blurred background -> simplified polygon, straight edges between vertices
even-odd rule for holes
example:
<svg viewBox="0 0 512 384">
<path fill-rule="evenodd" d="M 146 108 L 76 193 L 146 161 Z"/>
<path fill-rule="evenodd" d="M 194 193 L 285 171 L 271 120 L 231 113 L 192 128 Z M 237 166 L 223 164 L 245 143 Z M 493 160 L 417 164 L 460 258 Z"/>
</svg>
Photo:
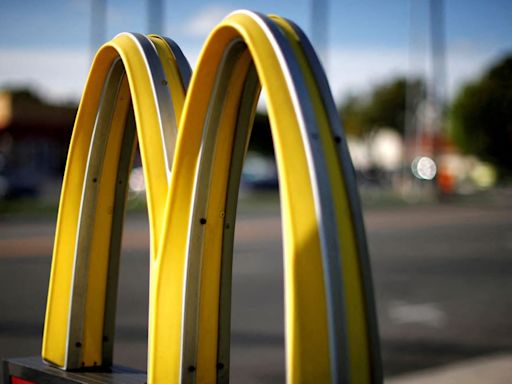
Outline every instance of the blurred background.
<svg viewBox="0 0 512 384">
<path fill-rule="evenodd" d="M 74 118 L 94 52 L 104 43 L 122 31 L 163 34 L 176 40 L 193 66 L 211 29 L 230 12 L 242 8 L 281 15 L 296 22 L 308 34 L 324 65 L 346 134 L 360 189 L 373 267 L 386 380 L 413 380 L 418 370 L 443 383 L 442 369 L 463 374 L 467 365 L 511 377 L 512 321 L 512 202 L 512 3 L 505 0 L 396 0 L 392 2 L 339 0 L 255 1 L 190 1 L 49 0 L 0 3 L 0 358 L 39 354 L 40 343 L 59 194 Z M 284 354 L 281 246 L 278 183 L 264 100 L 259 105 L 241 187 L 235 247 L 232 341 L 232 376 L 235 382 L 284 382 Z M 116 362 L 145 370 L 146 356 L 148 261 L 148 235 L 141 164 L 136 162 L 131 176 L 118 305 Z M 491 373 L 486 373 L 484 382 L 492 382 Z"/>
</svg>

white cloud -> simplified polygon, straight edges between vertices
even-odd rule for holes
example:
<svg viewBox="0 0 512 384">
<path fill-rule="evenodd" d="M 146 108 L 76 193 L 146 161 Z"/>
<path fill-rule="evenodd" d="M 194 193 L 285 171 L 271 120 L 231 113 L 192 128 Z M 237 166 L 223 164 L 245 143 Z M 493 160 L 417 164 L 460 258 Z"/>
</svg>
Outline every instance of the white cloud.
<svg viewBox="0 0 512 384">
<path fill-rule="evenodd" d="M 211 4 L 199 10 L 189 19 L 184 22 L 183 26 L 183 30 L 186 35 L 193 37 L 200 37 L 202 38 L 208 35 L 217 24 L 233 10 L 231 8 L 216 4 Z"/>
<path fill-rule="evenodd" d="M 407 53 L 399 50 L 381 50 L 361 48 L 356 48 L 346 49 L 343 48 L 339 49 L 333 49 L 329 52 L 328 59 L 327 70 L 332 92 L 337 101 L 351 93 L 356 93 L 368 91 L 371 87 L 387 78 L 406 73 L 408 68 Z"/>
<path fill-rule="evenodd" d="M 56 49 L 46 50 L 0 49 L 0 87 L 31 87 L 40 93 L 42 97 L 56 101 L 63 101 L 71 99 L 78 100 L 84 87 L 89 65 L 89 53 L 85 50 L 74 50 Z"/>
<path fill-rule="evenodd" d="M 408 52 L 405 50 L 357 48 L 339 48 L 329 51 L 328 74 L 332 92 L 336 100 L 338 101 L 350 94 L 368 91 L 377 84 L 397 76 L 407 75 L 408 73 L 417 74 L 419 69 L 425 75 L 430 65 L 428 55 L 424 56 L 425 63 L 414 66 L 415 70 L 411 71 Z M 455 46 L 446 53 L 446 78 L 447 96 L 452 99 L 458 90 L 464 83 L 477 77 L 489 67 L 496 60 L 500 57 L 498 51 L 489 51 L 485 52 L 474 47 L 460 46 Z"/>
<path fill-rule="evenodd" d="M 500 59 L 505 52 L 503 49 L 498 49 L 495 47 L 484 47 L 471 44 L 455 44 L 448 50 L 447 57 L 447 84 L 449 96 L 455 96 L 456 91 L 462 86 L 469 81 L 475 80 L 479 77 Z"/>
<path fill-rule="evenodd" d="M 5 49 L 0 49 L 0 87 L 13 86 L 30 86 L 40 92 L 43 97 L 59 101 L 80 98 L 87 76 L 90 58 L 87 50 L 46 49 L 28 50 L 19 48 Z M 407 50 L 356 48 L 337 48 L 330 51 L 328 68 L 329 80 L 334 97 L 337 102 L 349 94 L 369 91 L 374 85 L 396 76 L 409 73 L 409 60 Z M 448 96 L 453 97 L 461 85 L 479 75 L 501 56 L 497 50 L 482 51 L 473 47 L 461 45 L 451 47 L 447 55 L 447 78 Z M 184 51 L 194 68 L 202 44 L 191 43 L 183 46 Z"/>
</svg>

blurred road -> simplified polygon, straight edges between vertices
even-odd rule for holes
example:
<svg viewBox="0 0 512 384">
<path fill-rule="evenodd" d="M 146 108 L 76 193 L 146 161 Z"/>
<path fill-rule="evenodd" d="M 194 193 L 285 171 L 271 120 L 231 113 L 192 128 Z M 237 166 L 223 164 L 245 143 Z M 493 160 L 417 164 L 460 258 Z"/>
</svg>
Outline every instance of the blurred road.
<svg viewBox="0 0 512 384">
<path fill-rule="evenodd" d="M 385 371 L 387 377 L 402 373 L 493 354 L 512 351 L 512 213 L 512 200 L 509 194 L 499 201 L 481 200 L 366 210 L 365 216 L 374 274 Z M 231 376 L 234 382 L 284 382 L 283 296 L 280 223 L 278 209 L 253 209 L 242 206 L 237 225 L 234 268 Z M 54 219 L 0 218 L 0 358 L 39 354 L 54 228 Z M 118 308 L 115 362 L 145 370 L 148 284 L 147 223 L 144 215 L 130 215 L 125 230 Z"/>
</svg>

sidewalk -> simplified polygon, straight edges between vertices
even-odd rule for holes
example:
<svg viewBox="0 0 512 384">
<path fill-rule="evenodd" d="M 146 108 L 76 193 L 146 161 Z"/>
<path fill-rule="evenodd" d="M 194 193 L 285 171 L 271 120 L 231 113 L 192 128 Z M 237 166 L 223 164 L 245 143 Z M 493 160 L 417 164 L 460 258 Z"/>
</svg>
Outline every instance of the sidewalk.
<svg viewBox="0 0 512 384">
<path fill-rule="evenodd" d="M 512 383 L 512 354 L 498 354 L 496 355 L 473 359 L 438 368 L 429 369 L 402 375 L 386 380 L 384 384 L 484 384 L 508 384 Z"/>
</svg>

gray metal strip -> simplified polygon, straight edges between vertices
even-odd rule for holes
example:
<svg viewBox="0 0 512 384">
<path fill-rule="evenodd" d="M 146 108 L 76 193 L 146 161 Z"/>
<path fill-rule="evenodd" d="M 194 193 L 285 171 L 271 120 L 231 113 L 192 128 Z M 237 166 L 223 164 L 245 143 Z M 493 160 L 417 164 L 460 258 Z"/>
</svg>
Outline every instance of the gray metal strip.
<svg viewBox="0 0 512 384">
<path fill-rule="evenodd" d="M 165 41 L 173 55 L 177 64 L 179 72 L 182 85 L 185 90 L 187 90 L 189 85 L 192 74 L 192 70 L 188 61 L 182 51 L 176 43 L 171 39 L 166 37 L 162 37 L 158 37 Z"/>
<path fill-rule="evenodd" d="M 337 148 L 340 164 L 343 171 L 346 190 L 348 195 L 352 220 L 357 238 L 357 242 L 360 266 L 364 288 L 369 340 L 372 366 L 372 383 L 379 383 L 383 382 L 382 363 L 380 352 L 380 342 L 372 276 L 361 205 L 355 173 L 348 149 L 344 132 L 330 89 L 329 84 L 320 62 L 311 44 L 302 30 L 291 21 L 287 20 L 299 37 L 304 54 L 308 60 L 325 109 L 327 114 L 332 132 L 332 136 Z"/>
<path fill-rule="evenodd" d="M 104 365 L 111 365 L 112 361 L 115 327 L 115 319 L 117 298 L 119 263 L 123 226 L 124 222 L 125 206 L 129 175 L 133 161 L 137 136 L 136 126 L 133 108 L 130 108 L 123 137 L 119 162 L 113 212 L 113 218 L 109 257 L 109 265 L 106 292 L 106 301 L 104 319 L 103 348 L 103 361 Z M 178 65 L 178 73 L 183 87 L 186 92 L 190 80 L 191 70 L 189 63 L 177 45 L 170 39 L 158 36 L 154 36 L 161 39 L 167 44 L 173 55 Z M 175 121 L 175 127 L 179 123 Z M 170 153 L 167 155 L 171 156 L 174 154 Z"/>
<path fill-rule="evenodd" d="M 115 108 L 115 101 L 119 92 L 125 68 L 120 60 L 115 60 L 111 67 L 104 87 L 91 141 L 83 190 L 76 244 L 69 318 L 68 319 L 68 333 L 66 363 L 66 369 L 82 367 L 82 351 L 85 310 L 88 288 L 89 267 L 92 236 L 94 232 L 94 224 L 96 212 L 96 204 L 110 128 Z"/>
<path fill-rule="evenodd" d="M 132 107 L 130 107 L 128 113 L 127 119 L 123 135 L 116 179 L 116 183 L 112 219 L 108 269 L 107 278 L 103 333 L 102 362 L 104 366 L 112 366 L 115 329 L 115 324 L 118 286 L 119 268 L 124 219 L 129 177 L 133 161 L 135 151 L 136 135 L 136 129 L 135 120 Z"/>
<path fill-rule="evenodd" d="M 96 203 L 106 147 L 116 100 L 121 82 L 125 72 L 121 59 L 116 59 L 111 68 L 105 84 L 92 138 L 83 192 L 76 246 L 73 282 L 68 325 L 67 355 L 65 364 L 67 368 L 78 368 L 82 365 L 81 352 L 85 307 L 88 289 L 87 285 L 89 265 L 90 244 L 92 237 Z M 167 175 L 169 181 L 177 132 L 177 125 L 171 97 L 167 85 L 167 81 L 157 52 L 151 41 L 145 36 L 138 34 L 125 34 L 137 44 L 147 67 L 147 71 L 152 87 L 160 123 L 160 130 L 164 147 L 164 153 L 167 169 Z M 105 356 L 109 361 L 108 355 L 112 348 L 106 344 Z M 108 322 L 116 315 L 109 313 L 105 313 Z M 118 231 L 119 223 L 115 222 L 113 229 Z M 115 244 L 111 250 L 110 257 L 116 248 Z M 110 270 L 110 277 L 114 277 L 114 271 Z M 184 79 L 190 73 L 185 70 Z M 108 299 L 115 301 L 115 296 Z M 113 241 L 121 241 L 116 237 Z M 182 59 L 181 65 L 185 66 Z M 112 291 L 107 294 L 111 295 Z"/>
<path fill-rule="evenodd" d="M 206 216 L 211 174 L 212 160 L 214 156 L 216 140 L 219 122 L 223 109 L 227 86 L 232 75 L 233 69 L 241 55 L 246 49 L 241 40 L 234 40 L 226 50 L 218 68 L 215 84 L 209 102 L 207 114 L 204 123 L 201 151 L 199 155 L 199 162 L 196 180 L 193 208 L 191 218 L 185 281 L 185 296 L 182 344 L 182 383 L 195 383 L 195 372 L 198 342 L 198 314 L 200 295 L 200 280 L 202 265 L 202 254 L 204 226 L 208 220 Z"/>
<path fill-rule="evenodd" d="M 317 209 L 320 236 L 322 245 L 323 264 L 326 277 L 326 290 L 330 334 L 331 362 L 333 382 L 347 382 L 349 376 L 347 359 L 343 358 L 340 352 L 348 350 L 346 343 L 346 328 L 344 312 L 344 306 L 343 285 L 340 277 L 341 265 L 339 256 L 341 252 L 337 236 L 337 225 L 333 207 L 333 199 L 315 117 L 313 106 L 299 66 L 291 48 L 279 29 L 274 23 L 265 17 L 251 12 L 244 12 L 257 21 L 268 36 L 276 51 L 283 67 L 299 121 L 303 138 L 306 144 L 306 149 L 311 176 L 314 184 L 315 202 Z M 193 352 L 187 355 L 182 370 L 193 363 L 194 356 Z M 197 333 L 197 320 L 190 322 L 190 317 L 185 316 L 184 324 L 194 324 Z M 200 268 L 200 260 L 189 261 L 196 268 Z M 194 300 L 198 300 L 197 292 L 187 290 L 187 294 L 193 294 Z M 199 173 L 198 183 L 203 182 L 204 178 Z M 184 339 L 183 345 L 189 347 L 191 343 Z M 201 196 L 195 196 L 195 202 L 202 201 Z M 195 237 L 191 235 L 191 244 L 196 244 Z M 199 218 L 195 213 L 193 226 Z M 189 273 L 187 278 L 198 278 Z M 210 99 L 218 104 L 218 99 Z"/>
<path fill-rule="evenodd" d="M 167 85 L 168 81 L 163 70 L 157 51 L 150 39 L 142 34 L 134 33 L 125 33 L 122 35 L 127 35 L 137 44 L 146 63 L 149 77 L 153 91 L 154 99 L 160 124 L 160 131 L 164 148 L 164 154 L 167 171 L 167 183 L 169 183 L 177 135 L 177 126 L 176 117 L 172 101 L 172 98 Z"/>
<path fill-rule="evenodd" d="M 289 88 L 295 106 L 308 159 L 317 215 L 322 252 L 328 315 L 329 338 L 331 365 L 331 374 L 333 383 L 348 383 L 350 375 L 350 368 L 346 353 L 348 351 L 344 293 L 343 283 L 341 279 L 341 247 L 339 242 L 337 226 L 331 186 L 314 109 L 300 66 L 290 45 L 277 24 L 265 16 L 248 12 L 263 28 L 279 54 L 282 65 L 285 69 Z"/>
<path fill-rule="evenodd" d="M 244 159 L 252 129 L 258 98 L 261 88 L 255 67 L 251 64 L 244 85 L 244 89 L 241 97 L 231 159 L 226 199 L 221 261 L 221 277 L 219 315 L 219 336 L 217 356 L 217 384 L 229 384 L 230 359 L 231 311 L 232 277 L 232 271 L 233 251 L 235 224 L 239 191 Z"/>
</svg>

